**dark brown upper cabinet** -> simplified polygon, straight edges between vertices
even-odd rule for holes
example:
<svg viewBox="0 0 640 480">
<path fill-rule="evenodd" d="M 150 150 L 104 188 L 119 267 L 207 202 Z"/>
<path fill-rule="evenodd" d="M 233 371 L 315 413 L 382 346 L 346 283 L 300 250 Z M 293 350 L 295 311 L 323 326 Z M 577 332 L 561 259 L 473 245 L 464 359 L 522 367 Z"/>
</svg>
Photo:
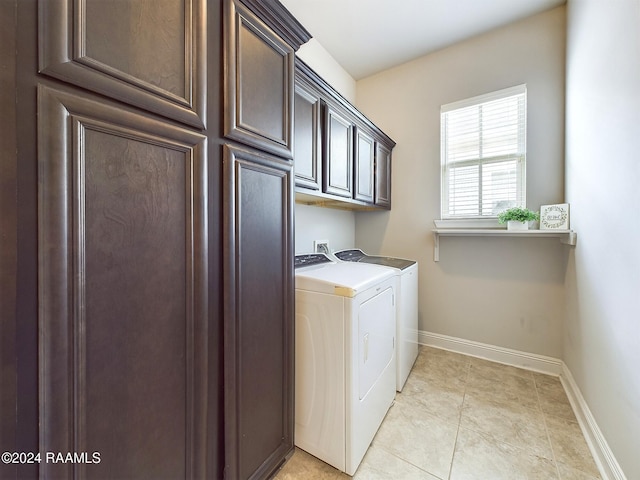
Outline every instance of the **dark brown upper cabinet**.
<svg viewBox="0 0 640 480">
<path fill-rule="evenodd" d="M 294 153 L 295 185 L 314 190 L 320 190 L 322 186 L 321 149 L 322 144 L 321 133 L 321 106 L 320 95 L 302 79 L 297 79 L 295 87 L 294 141 Z"/>
<path fill-rule="evenodd" d="M 296 200 L 302 203 L 357 210 L 390 209 L 391 153 L 396 143 L 377 127 L 300 59 L 296 57 L 295 134 L 294 166 L 296 174 Z M 317 104 L 321 104 L 319 128 L 315 129 Z M 313 143 L 318 136 L 322 139 L 318 151 Z"/>
<path fill-rule="evenodd" d="M 375 205 L 388 209 L 391 209 L 391 163 L 391 149 L 384 144 L 376 141 L 375 162 L 375 181 L 376 185 L 375 190 Z"/>
<path fill-rule="evenodd" d="M 353 134 L 354 127 L 347 115 L 328 104 L 324 104 L 323 141 L 323 191 L 326 193 L 349 198 L 353 198 Z"/>
<path fill-rule="evenodd" d="M 354 146 L 355 150 L 354 159 L 354 199 L 372 203 L 374 199 L 374 168 L 375 142 L 373 137 L 360 128 L 356 128 L 355 141 Z"/>
<path fill-rule="evenodd" d="M 294 49 L 242 3 L 238 0 L 225 0 L 225 63 L 226 67 L 225 84 L 225 111 L 224 132 L 226 137 L 287 158 L 292 158 L 294 83 Z"/>
<path fill-rule="evenodd" d="M 38 7 L 41 30 L 39 38 L 39 71 L 44 74 L 184 123 L 201 128 L 206 125 L 206 35 L 205 0 L 147 0 L 114 2 L 101 0 L 85 0 L 81 2 L 70 0 L 40 0 Z"/>
</svg>

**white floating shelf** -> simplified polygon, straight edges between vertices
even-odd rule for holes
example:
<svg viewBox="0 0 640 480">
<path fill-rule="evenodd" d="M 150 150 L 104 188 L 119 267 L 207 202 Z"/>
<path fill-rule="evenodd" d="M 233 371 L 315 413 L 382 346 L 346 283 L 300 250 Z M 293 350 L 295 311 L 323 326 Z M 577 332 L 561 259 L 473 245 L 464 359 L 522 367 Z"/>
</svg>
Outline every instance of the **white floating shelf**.
<svg viewBox="0 0 640 480">
<path fill-rule="evenodd" d="M 443 228 L 432 230 L 434 237 L 434 261 L 439 262 L 439 246 L 440 236 L 480 236 L 509 237 L 558 238 L 561 243 L 569 245 L 576 245 L 577 235 L 573 230 L 540 230 L 536 229 L 524 230 L 490 229 L 481 229 Z"/>
</svg>

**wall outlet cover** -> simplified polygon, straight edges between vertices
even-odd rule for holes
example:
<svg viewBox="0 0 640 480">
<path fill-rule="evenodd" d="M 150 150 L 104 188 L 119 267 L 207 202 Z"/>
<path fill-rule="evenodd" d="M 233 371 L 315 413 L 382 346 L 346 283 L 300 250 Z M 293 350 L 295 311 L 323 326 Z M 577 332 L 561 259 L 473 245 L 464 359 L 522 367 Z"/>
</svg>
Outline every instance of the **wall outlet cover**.
<svg viewBox="0 0 640 480">
<path fill-rule="evenodd" d="M 326 253 L 326 254 L 330 253 L 329 246 L 329 241 L 327 240 L 316 240 L 312 243 L 314 243 L 314 252 L 317 253 Z"/>
</svg>

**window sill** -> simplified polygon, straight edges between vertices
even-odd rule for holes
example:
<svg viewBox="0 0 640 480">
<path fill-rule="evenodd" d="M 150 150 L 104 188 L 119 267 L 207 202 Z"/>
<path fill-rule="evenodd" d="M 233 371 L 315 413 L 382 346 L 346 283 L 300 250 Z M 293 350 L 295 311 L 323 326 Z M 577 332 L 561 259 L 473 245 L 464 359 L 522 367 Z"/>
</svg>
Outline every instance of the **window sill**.
<svg viewBox="0 0 640 480">
<path fill-rule="evenodd" d="M 469 219 L 454 219 L 434 220 L 434 223 L 437 229 L 494 229 L 504 228 L 504 225 L 499 224 L 497 218 L 473 218 Z"/>
<path fill-rule="evenodd" d="M 504 227 L 500 228 L 439 228 L 432 230 L 434 237 L 434 262 L 439 262 L 439 250 L 440 236 L 481 236 L 504 237 L 526 237 L 549 238 L 559 238 L 561 243 L 569 245 L 576 245 L 577 235 L 573 230 L 540 230 L 536 229 L 524 230 L 508 230 Z"/>
</svg>

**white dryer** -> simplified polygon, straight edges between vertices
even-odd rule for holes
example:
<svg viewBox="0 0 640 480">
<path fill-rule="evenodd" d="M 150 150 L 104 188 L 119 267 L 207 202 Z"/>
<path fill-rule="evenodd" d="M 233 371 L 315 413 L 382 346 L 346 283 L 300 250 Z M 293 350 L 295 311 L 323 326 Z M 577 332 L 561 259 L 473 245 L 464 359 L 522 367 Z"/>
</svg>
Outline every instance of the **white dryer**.
<svg viewBox="0 0 640 480">
<path fill-rule="evenodd" d="M 350 475 L 354 474 L 366 452 L 395 397 L 395 287 L 396 279 L 390 269 L 374 265 L 335 262 L 323 254 L 296 255 L 295 325 L 296 329 L 295 380 L 295 444 L 302 449 Z"/>
<path fill-rule="evenodd" d="M 397 311 L 396 316 L 397 329 L 396 334 L 397 343 L 396 348 L 396 364 L 397 368 L 396 381 L 397 392 L 401 391 L 417 358 L 418 352 L 418 262 L 411 260 L 391 257 L 367 255 L 360 249 L 341 250 L 333 254 L 342 261 L 381 265 L 393 269 L 398 279 L 396 302 Z"/>
</svg>

